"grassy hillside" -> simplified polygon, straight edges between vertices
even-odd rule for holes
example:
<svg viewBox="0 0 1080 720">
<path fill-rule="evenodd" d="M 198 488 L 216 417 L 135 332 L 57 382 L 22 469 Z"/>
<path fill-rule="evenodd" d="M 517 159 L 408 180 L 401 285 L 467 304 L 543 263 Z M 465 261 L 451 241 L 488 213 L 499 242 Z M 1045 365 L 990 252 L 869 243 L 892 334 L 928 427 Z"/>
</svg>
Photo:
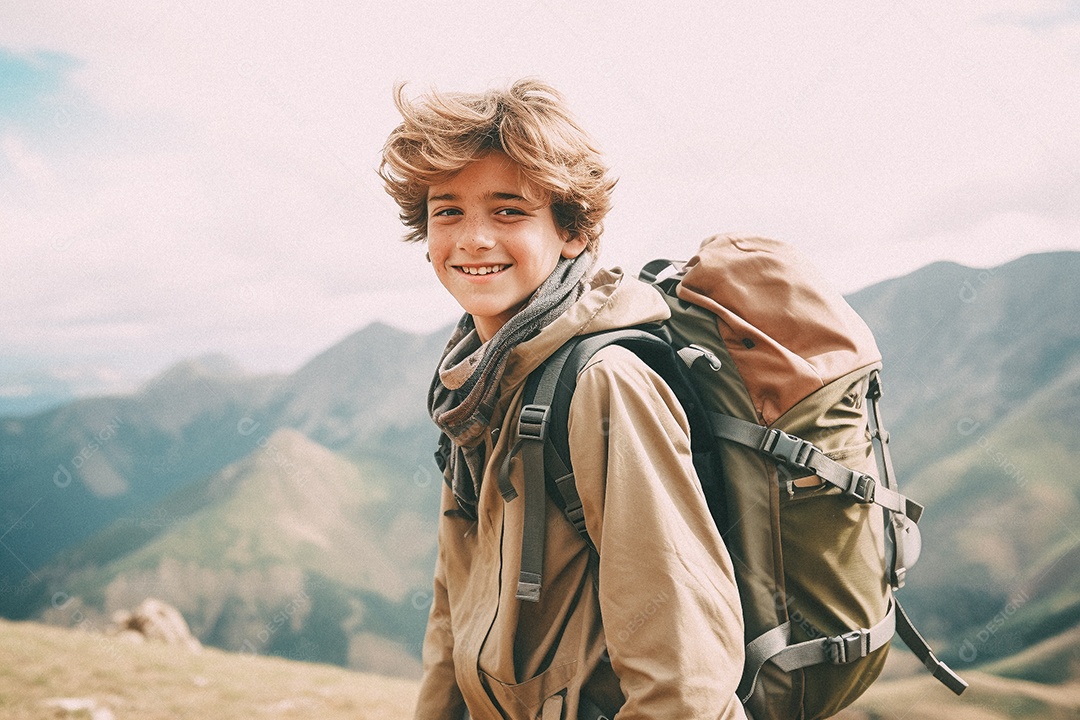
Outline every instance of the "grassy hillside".
<svg viewBox="0 0 1080 720">
<path fill-rule="evenodd" d="M 36 720 L 46 717 L 90 717 L 90 708 L 108 709 L 117 720 L 184 720 L 188 718 L 214 718 L 218 720 L 247 720 L 254 717 L 331 720 L 402 720 L 411 717 L 417 686 L 409 681 L 353 672 L 335 667 L 250 655 L 232 654 L 208 648 L 195 653 L 155 643 L 135 644 L 97 633 L 0 620 L 0 717 L 10 720 Z M 88 710 L 66 713 L 58 707 L 63 699 Z"/>
<path fill-rule="evenodd" d="M 1016 655 L 987 666 L 988 671 L 1000 676 L 1054 685 L 1080 682 L 1076 679 L 1078 675 L 1077 670 L 1080 666 L 1080 626 L 1067 632 L 1047 640 Z"/>
<path fill-rule="evenodd" d="M 961 698 L 954 696 L 926 674 L 905 679 L 877 683 L 856 703 L 836 716 L 836 720 L 881 720 L 899 718 L 907 720 L 1075 720 L 1080 714 L 1080 682 L 1061 685 L 1046 685 L 1020 680 L 1004 678 L 980 672 L 966 673 L 970 687 Z"/>
<path fill-rule="evenodd" d="M 345 670 L 337 667 L 221 651 L 210 648 L 194 653 L 154 643 L 132 644 L 94 631 L 63 629 L 33 623 L 0 621 L 0 716 L 10 720 L 27 720 L 48 717 L 89 717 L 89 712 L 67 714 L 57 709 L 61 700 L 76 706 L 109 710 L 116 719 L 177 720 L 212 717 L 216 720 L 237 720 L 258 717 L 323 720 L 403 720 L 410 717 L 418 689 L 414 682 Z M 966 674 L 972 686 L 962 698 L 956 698 L 924 674 L 878 682 L 852 707 L 837 715 L 838 720 L 1021 720 L 1071 720 L 1080 714 L 1080 682 L 1046 684 L 976 672 Z M 1025 656 L 993 668 L 1006 674 L 1020 666 L 1052 666 L 1077 662 L 1080 636 L 1073 635 L 1028 651 Z M 909 659 L 898 651 L 898 660 Z"/>
<path fill-rule="evenodd" d="M 1080 626 L 1008 658 L 973 670 L 962 661 L 954 665 L 971 685 L 962 696 L 956 697 L 925 672 L 914 655 L 899 646 L 891 652 L 882 677 L 852 706 L 837 716 L 838 720 L 1017 720 L 1025 719 L 1060 720 L 1080 718 Z"/>
</svg>

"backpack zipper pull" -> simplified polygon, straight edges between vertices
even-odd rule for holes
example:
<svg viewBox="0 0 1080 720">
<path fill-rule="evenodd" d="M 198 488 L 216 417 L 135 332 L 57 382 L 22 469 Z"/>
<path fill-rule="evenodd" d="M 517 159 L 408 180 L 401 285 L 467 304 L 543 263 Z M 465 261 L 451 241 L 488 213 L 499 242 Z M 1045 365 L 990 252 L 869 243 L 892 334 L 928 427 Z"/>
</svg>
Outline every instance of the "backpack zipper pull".
<svg viewBox="0 0 1080 720">
<path fill-rule="evenodd" d="M 711 370 L 715 372 L 721 370 L 722 364 L 717 356 L 708 350 L 697 344 L 691 344 L 678 350 L 678 354 L 688 368 L 692 368 L 695 363 L 700 359 L 705 358 L 707 361 Z"/>
</svg>

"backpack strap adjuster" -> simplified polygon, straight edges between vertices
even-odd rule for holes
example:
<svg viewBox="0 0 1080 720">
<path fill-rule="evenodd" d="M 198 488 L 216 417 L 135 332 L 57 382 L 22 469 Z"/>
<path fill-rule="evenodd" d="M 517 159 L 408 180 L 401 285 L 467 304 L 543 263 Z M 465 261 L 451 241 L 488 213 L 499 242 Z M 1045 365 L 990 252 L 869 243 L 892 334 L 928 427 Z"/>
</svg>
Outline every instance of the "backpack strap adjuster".
<svg viewBox="0 0 1080 720">
<path fill-rule="evenodd" d="M 818 450 L 812 443 L 774 428 L 766 432 L 761 445 L 761 450 L 771 455 L 786 464 L 802 469 L 810 469 L 807 464 L 813 452 Z"/>
<path fill-rule="evenodd" d="M 531 404 L 522 407 L 518 423 L 518 436 L 522 439 L 544 441 L 547 435 L 548 427 L 551 411 L 551 406 Z"/>
<path fill-rule="evenodd" d="M 833 664 L 846 664 L 867 656 L 871 651 L 870 639 L 871 633 L 869 629 L 862 628 L 843 634 L 828 638 L 828 644 L 825 649 L 826 658 Z"/>
<path fill-rule="evenodd" d="M 876 479 L 870 475 L 859 473 L 853 473 L 852 481 L 849 486 L 845 489 L 844 494 L 854 498 L 860 502 L 865 503 L 873 503 L 875 498 L 877 483 Z"/>
</svg>

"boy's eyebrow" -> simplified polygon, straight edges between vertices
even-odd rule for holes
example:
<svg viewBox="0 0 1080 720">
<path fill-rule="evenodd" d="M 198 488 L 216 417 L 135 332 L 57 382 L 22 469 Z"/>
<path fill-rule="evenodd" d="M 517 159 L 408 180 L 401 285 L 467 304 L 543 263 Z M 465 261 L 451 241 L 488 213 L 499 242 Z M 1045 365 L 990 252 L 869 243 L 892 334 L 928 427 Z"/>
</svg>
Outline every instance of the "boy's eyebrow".
<svg viewBox="0 0 1080 720">
<path fill-rule="evenodd" d="M 528 202 L 527 198 L 515 193 L 505 192 L 491 192 L 487 197 L 491 199 Z M 445 193 L 429 197 L 427 201 L 429 203 L 439 201 L 456 201 L 460 198 L 454 193 Z"/>
</svg>

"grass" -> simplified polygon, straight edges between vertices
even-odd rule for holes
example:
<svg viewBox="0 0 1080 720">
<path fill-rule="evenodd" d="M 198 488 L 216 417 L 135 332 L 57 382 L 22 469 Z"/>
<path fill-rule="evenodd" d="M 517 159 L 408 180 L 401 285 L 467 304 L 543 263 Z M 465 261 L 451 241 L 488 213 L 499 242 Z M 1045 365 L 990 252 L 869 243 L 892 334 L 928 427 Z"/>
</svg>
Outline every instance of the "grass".
<svg viewBox="0 0 1080 720">
<path fill-rule="evenodd" d="M 175 720 L 212 717 L 221 720 L 267 718 L 337 720 L 397 720 L 411 717 L 416 698 L 416 682 L 359 673 L 332 666 L 295 662 L 270 657 L 234 654 L 210 648 L 195 653 L 156 643 L 136 644 L 95 632 L 63 629 L 32 623 L 0 620 L 0 718 L 26 720 L 48 717 L 89 717 L 85 711 L 71 711 L 68 715 L 52 706 L 59 699 L 91 700 L 98 708 L 109 708 L 116 719 Z"/>
<path fill-rule="evenodd" d="M 83 701 L 83 707 L 107 708 L 115 719 L 177 720 L 211 717 L 220 720 L 263 718 L 338 720 L 402 720 L 411 717 L 417 690 L 416 682 L 353 672 L 339 667 L 233 653 L 207 648 L 195 653 L 155 643 L 134 644 L 103 634 L 23 622 L 0 621 L 0 717 L 11 720 L 93 717 L 88 710 L 62 711 L 55 706 L 58 701 Z M 1073 679 L 1053 686 L 970 670 L 961 672 L 971 686 L 961 698 L 956 697 L 923 672 L 913 669 L 916 662 L 904 655 L 891 664 L 899 668 L 874 684 L 854 706 L 841 712 L 836 720 L 1071 720 L 1080 716 L 1080 681 Z"/>
<path fill-rule="evenodd" d="M 1000 720 L 1075 720 L 1080 714 L 1080 684 L 1052 686 L 1002 678 L 975 671 L 963 673 L 970 686 L 963 696 L 957 697 L 927 676 L 876 684 L 850 708 L 837 715 L 836 720 Z"/>
</svg>

